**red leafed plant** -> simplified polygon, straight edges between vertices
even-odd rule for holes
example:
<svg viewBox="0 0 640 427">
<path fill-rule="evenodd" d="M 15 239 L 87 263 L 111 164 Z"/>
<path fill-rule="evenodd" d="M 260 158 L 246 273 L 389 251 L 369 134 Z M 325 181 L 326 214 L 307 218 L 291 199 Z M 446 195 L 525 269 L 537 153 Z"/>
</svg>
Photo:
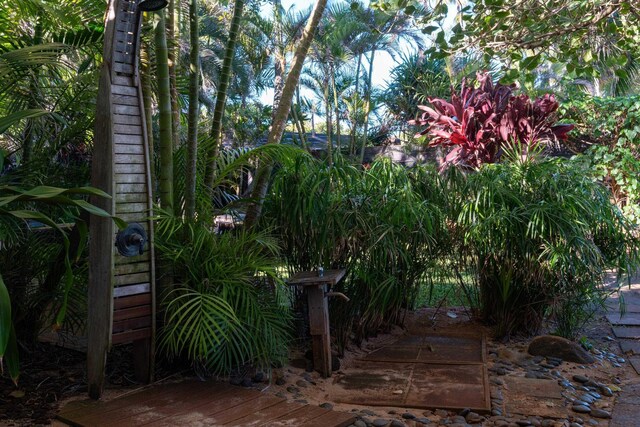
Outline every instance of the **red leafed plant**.
<svg viewBox="0 0 640 427">
<path fill-rule="evenodd" d="M 431 136 L 430 146 L 440 145 L 452 148 L 444 158 L 443 168 L 451 165 L 468 168 L 476 168 L 485 163 L 494 163 L 499 161 L 505 144 L 518 144 L 525 150 L 541 141 L 565 140 L 568 133 L 575 126 L 568 124 L 553 125 L 557 119 L 556 111 L 559 105 L 554 96 L 547 94 L 532 101 L 527 95 L 513 95 L 517 85 L 493 84 L 489 73 L 477 73 L 478 89 L 464 81 L 459 94 L 452 93 L 451 102 L 437 98 L 428 98 L 433 108 L 422 105 L 418 107 L 424 111 L 420 118 L 410 121 L 409 125 L 426 126 L 416 137 Z"/>
</svg>

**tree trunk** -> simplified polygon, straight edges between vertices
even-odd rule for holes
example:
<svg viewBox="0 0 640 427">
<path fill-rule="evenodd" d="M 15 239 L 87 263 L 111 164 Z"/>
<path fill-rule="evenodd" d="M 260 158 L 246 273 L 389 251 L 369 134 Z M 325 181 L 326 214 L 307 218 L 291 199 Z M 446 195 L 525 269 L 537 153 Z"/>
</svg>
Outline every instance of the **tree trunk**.
<svg viewBox="0 0 640 427">
<path fill-rule="evenodd" d="M 160 11 L 155 14 L 155 34 L 157 77 L 159 118 L 159 139 L 160 169 L 159 173 L 160 203 L 161 207 L 171 213 L 173 213 L 173 150 L 172 127 L 172 114 L 168 56 L 164 11 Z"/>
<path fill-rule="evenodd" d="M 352 125 L 351 136 L 351 145 L 349 151 L 350 155 L 354 155 L 356 148 L 356 142 L 357 120 L 357 109 L 352 117 L 354 117 Z M 356 103 L 359 98 L 359 89 L 360 73 L 362 58 L 362 54 L 359 54 L 358 57 L 357 62 L 354 93 L 356 98 L 355 99 Z M 357 107 L 357 105 L 354 106 Z"/>
<path fill-rule="evenodd" d="M 155 202 L 155 197 L 157 193 L 157 186 L 155 166 L 155 162 L 153 158 L 154 151 L 153 126 L 153 106 L 151 80 L 151 58 L 150 51 L 151 47 L 149 42 L 146 38 L 142 40 L 140 55 L 140 69 L 141 87 L 145 116 L 145 125 L 147 133 L 147 143 L 150 156 L 150 164 L 151 187 L 152 192 L 151 197 Z M 152 24 L 151 18 L 149 14 L 145 14 L 145 30 L 142 34 L 148 34 Z"/>
<path fill-rule="evenodd" d="M 239 27 L 242 16 L 245 0 L 235 0 L 234 9 L 230 28 L 229 37 L 225 50 L 225 54 L 219 81 L 217 88 L 217 94 L 211 130 L 210 134 L 213 139 L 213 143 L 207 154 L 207 167 L 205 175 L 205 183 L 208 187 L 212 187 L 214 181 L 217 158 L 219 154 L 221 139 L 222 122 L 226 101 L 227 91 L 231 77 L 231 69 L 235 52 L 235 48 L 239 31 Z"/>
<path fill-rule="evenodd" d="M 334 105 L 335 112 L 336 130 L 336 150 L 339 154 L 341 151 L 341 133 L 340 126 L 339 107 L 339 103 L 336 86 L 335 79 L 335 69 L 332 65 L 331 69 L 331 73 L 332 83 L 331 81 L 333 91 Z"/>
<path fill-rule="evenodd" d="M 365 148 L 367 143 L 368 133 L 369 115 L 371 110 L 370 106 L 372 89 L 372 77 L 373 65 L 375 54 L 375 48 L 371 53 L 369 68 L 369 72 L 367 78 L 367 83 L 368 85 L 365 106 L 366 109 L 365 114 L 363 130 L 364 135 L 363 135 L 361 151 L 360 156 L 360 164 L 362 165 L 364 161 Z"/>
<path fill-rule="evenodd" d="M 185 197 L 186 209 L 186 217 L 192 220 L 195 216 L 195 205 L 197 162 L 198 128 L 199 114 L 199 93 L 200 87 L 199 82 L 200 72 L 199 49 L 199 37 L 197 0 L 190 0 L 189 6 L 190 38 L 189 87 L 188 133 L 187 140 L 186 179 Z"/>
<path fill-rule="evenodd" d="M 317 0 L 314 7 L 295 52 L 291 68 L 286 79 L 282 97 L 274 118 L 271 129 L 269 133 L 267 143 L 279 143 L 283 135 L 287 119 L 295 92 L 300 78 L 301 71 L 311 43 L 327 4 L 327 0 Z M 272 165 L 262 165 L 259 169 L 254 181 L 254 187 L 252 192 L 252 196 L 256 202 L 249 206 L 245 220 L 245 224 L 247 228 L 251 228 L 256 224 L 260 217 L 263 201 L 267 191 L 268 181 L 271 174 Z"/>
<path fill-rule="evenodd" d="M 275 40 L 275 46 L 274 50 L 275 54 L 274 63 L 274 96 L 272 106 L 272 122 L 275 117 L 276 111 L 281 99 L 284 86 L 284 77 L 286 70 L 286 54 L 284 50 L 282 38 L 283 35 L 281 10 L 282 8 L 280 0 L 274 0 L 274 24 L 273 33 Z"/>
<path fill-rule="evenodd" d="M 332 130 L 333 132 L 332 125 L 331 102 L 329 98 L 329 82 L 328 80 L 329 76 L 327 76 L 323 82 L 324 90 L 325 113 L 326 125 L 327 156 L 330 166 L 333 162 L 333 153 Z"/>
<path fill-rule="evenodd" d="M 33 152 L 35 139 L 34 130 L 36 118 L 27 119 L 24 131 L 23 144 L 23 155 L 21 163 L 23 165 L 28 165 L 31 160 Z M 40 67 L 35 66 L 31 71 L 32 75 L 29 81 L 29 91 L 31 95 L 28 104 L 28 109 L 35 109 L 40 107 L 38 100 L 39 100 L 40 87 Z M 34 29 L 33 46 L 41 45 L 43 41 L 43 28 L 39 17 Z"/>
<path fill-rule="evenodd" d="M 177 50 L 178 42 L 177 44 L 178 37 L 176 34 L 176 0 L 169 0 L 167 27 L 167 36 L 168 58 L 171 97 L 172 115 L 172 138 L 174 147 L 178 146 L 180 142 L 179 130 L 180 128 L 180 112 L 178 100 L 178 95 L 176 74 L 178 53 Z"/>
</svg>

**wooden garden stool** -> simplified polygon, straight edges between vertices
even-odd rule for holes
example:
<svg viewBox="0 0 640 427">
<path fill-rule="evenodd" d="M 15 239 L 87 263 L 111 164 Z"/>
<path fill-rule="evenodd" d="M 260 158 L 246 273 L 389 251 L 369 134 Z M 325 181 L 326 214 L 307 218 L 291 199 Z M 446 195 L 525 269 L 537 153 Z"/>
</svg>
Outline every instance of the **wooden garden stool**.
<svg viewBox="0 0 640 427">
<path fill-rule="evenodd" d="M 328 304 L 328 296 L 340 296 L 347 299 L 343 294 L 330 292 L 331 288 L 337 284 L 346 274 L 346 269 L 326 270 L 321 277 L 317 271 L 306 271 L 297 273 L 288 280 L 289 286 L 299 286 L 306 290 L 308 302 L 308 310 L 310 327 L 310 331 L 312 338 L 313 359 L 314 367 L 323 377 L 327 378 L 331 376 L 332 369 L 330 339 Z"/>
</svg>

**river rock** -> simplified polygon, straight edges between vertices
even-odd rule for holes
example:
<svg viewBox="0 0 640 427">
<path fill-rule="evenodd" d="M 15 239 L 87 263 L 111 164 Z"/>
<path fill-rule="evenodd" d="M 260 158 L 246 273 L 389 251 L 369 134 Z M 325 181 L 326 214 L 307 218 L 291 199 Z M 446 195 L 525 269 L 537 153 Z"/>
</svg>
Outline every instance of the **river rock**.
<svg viewBox="0 0 640 427">
<path fill-rule="evenodd" d="M 573 411 L 580 413 L 587 413 L 591 412 L 591 408 L 589 406 L 583 405 L 573 405 L 572 408 Z"/>
<path fill-rule="evenodd" d="M 590 415 L 594 417 L 595 418 L 607 419 L 611 418 L 611 413 L 607 411 L 602 409 L 597 408 L 592 410 L 590 414 Z"/>
<path fill-rule="evenodd" d="M 567 361 L 572 362 L 586 364 L 590 364 L 595 362 L 595 358 L 582 348 L 579 344 L 561 337 L 548 335 L 543 335 L 533 339 L 529 345 L 528 350 L 529 354 L 536 356 L 540 356 L 560 358 Z"/>
</svg>

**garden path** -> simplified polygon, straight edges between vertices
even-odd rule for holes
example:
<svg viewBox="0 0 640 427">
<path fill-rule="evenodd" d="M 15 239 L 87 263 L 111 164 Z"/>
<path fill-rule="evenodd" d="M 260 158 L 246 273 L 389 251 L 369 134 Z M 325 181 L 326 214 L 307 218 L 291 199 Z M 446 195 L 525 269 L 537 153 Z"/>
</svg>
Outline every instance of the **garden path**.
<svg viewBox="0 0 640 427">
<path fill-rule="evenodd" d="M 59 421 L 53 425 L 94 426 L 100 427 L 129 425 L 142 426 L 202 426 L 206 425 L 267 426 L 346 427 L 355 421 L 355 415 L 328 410 L 321 407 L 292 402 L 263 393 L 257 390 L 238 387 L 218 382 L 189 380 L 175 383 L 152 386 L 108 401 L 83 400 L 70 402 L 61 410 L 57 417 Z"/>
<path fill-rule="evenodd" d="M 425 328 L 400 338 L 393 343 L 382 347 L 357 360 L 353 367 L 343 373 L 337 373 L 335 382 L 337 386 L 332 395 L 334 402 L 370 406 L 401 407 L 409 408 L 460 410 L 466 408 L 479 412 L 489 413 L 491 407 L 486 359 L 486 344 L 484 332 L 469 330 L 462 332 L 458 329 L 441 329 L 435 332 Z"/>
<path fill-rule="evenodd" d="M 640 379 L 640 275 L 636 275 L 631 281 L 630 285 L 625 285 L 618 294 L 611 297 L 606 303 L 609 310 L 607 317 L 612 326 L 613 333 L 618 339 L 622 352 L 626 354 L 629 362 L 639 376 L 624 387 L 620 395 L 616 400 L 611 420 L 610 427 L 625 427 L 637 424 L 640 417 Z M 624 310 L 621 310 L 620 300 L 624 300 Z"/>
</svg>

